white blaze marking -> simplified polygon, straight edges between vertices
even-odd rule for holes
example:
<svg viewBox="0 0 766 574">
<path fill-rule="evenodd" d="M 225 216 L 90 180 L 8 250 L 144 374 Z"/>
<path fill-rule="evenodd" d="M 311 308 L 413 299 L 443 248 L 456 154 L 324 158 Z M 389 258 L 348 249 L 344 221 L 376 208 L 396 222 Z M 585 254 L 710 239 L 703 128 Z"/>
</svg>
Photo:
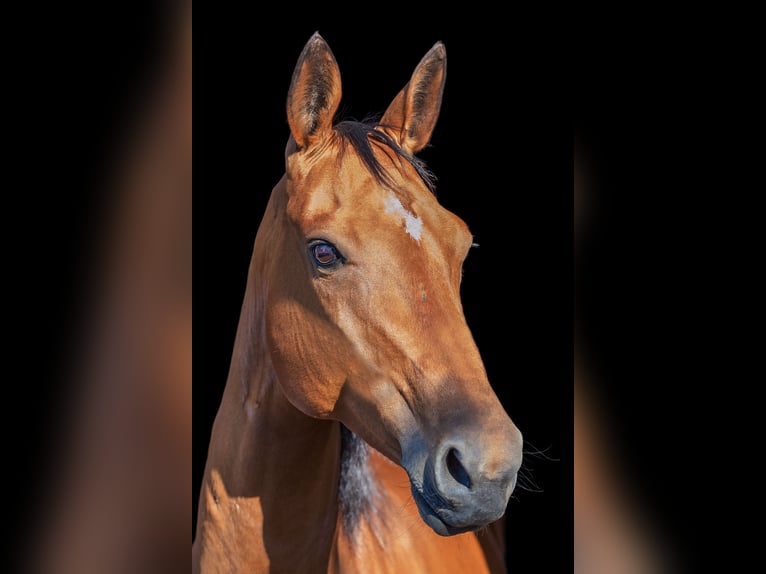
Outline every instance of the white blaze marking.
<svg viewBox="0 0 766 574">
<path fill-rule="evenodd" d="M 422 220 L 405 209 L 397 197 L 393 195 L 389 195 L 384 201 L 386 209 L 386 213 L 395 213 L 403 218 L 406 232 L 417 241 L 419 242 L 421 238 L 422 228 Z"/>
</svg>

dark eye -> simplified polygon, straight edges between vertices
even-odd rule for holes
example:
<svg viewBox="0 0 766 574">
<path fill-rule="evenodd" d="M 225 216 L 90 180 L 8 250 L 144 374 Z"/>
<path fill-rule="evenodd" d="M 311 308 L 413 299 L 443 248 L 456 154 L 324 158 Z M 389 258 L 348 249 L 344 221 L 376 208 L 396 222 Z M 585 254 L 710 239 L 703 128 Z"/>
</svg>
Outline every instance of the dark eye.
<svg viewBox="0 0 766 574">
<path fill-rule="evenodd" d="M 343 261 L 342 257 L 335 246 L 325 241 L 318 240 L 311 243 L 309 247 L 311 255 L 315 263 L 318 267 L 326 269 L 336 266 Z"/>
</svg>

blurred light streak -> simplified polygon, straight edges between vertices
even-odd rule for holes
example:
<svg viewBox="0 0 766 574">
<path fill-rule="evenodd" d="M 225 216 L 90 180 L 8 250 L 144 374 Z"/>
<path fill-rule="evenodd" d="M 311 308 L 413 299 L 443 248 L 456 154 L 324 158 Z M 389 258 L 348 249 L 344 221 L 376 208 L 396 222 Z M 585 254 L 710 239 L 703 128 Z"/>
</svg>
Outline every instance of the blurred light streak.
<svg viewBox="0 0 766 574">
<path fill-rule="evenodd" d="M 188 541 L 191 489 L 191 216 L 192 212 L 191 55 L 191 4 L 180 4 L 168 33 L 153 60 L 159 62 L 145 90 L 137 95 L 129 132 L 120 133 L 108 165 L 98 167 L 110 175 L 92 219 L 94 233 L 87 245 L 87 268 L 81 280 L 76 325 L 69 326 L 65 379 L 66 401 L 56 408 L 56 420 L 48 430 L 46 453 L 52 459 L 30 519 L 31 529 L 20 545 L 22 569 L 32 572 L 65 574 L 161 572 L 186 571 L 190 554 Z"/>
</svg>

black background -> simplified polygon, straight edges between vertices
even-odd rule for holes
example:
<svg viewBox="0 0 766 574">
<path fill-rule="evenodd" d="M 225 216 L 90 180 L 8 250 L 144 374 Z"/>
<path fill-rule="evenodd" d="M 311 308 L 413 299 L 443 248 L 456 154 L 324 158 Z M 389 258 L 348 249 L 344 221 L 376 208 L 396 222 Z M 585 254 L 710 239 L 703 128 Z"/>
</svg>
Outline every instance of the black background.
<svg viewBox="0 0 766 574">
<path fill-rule="evenodd" d="M 572 130 L 566 102 L 566 62 L 561 52 L 546 52 L 515 41 L 502 25 L 472 31 L 460 26 L 416 25 L 371 26 L 326 20 L 303 24 L 270 22 L 268 36 L 235 23 L 229 33 L 217 37 L 214 62 L 207 53 L 197 65 L 196 113 L 194 252 L 194 508 L 212 423 L 225 381 L 253 242 L 269 193 L 284 171 L 284 148 L 288 135 L 285 108 L 287 90 L 297 58 L 312 33 L 317 30 L 329 44 L 340 66 L 343 88 L 341 115 L 360 119 L 369 113 L 382 112 L 407 81 L 421 57 L 440 39 L 447 48 L 447 78 L 441 114 L 429 148 L 419 154 L 438 177 L 437 194 L 442 204 L 466 221 L 480 246 L 472 251 L 465 265 L 462 293 L 466 316 L 485 362 L 490 382 L 526 440 L 525 473 L 530 491 L 518 487 L 508 507 L 508 557 L 513 572 L 555 572 L 570 563 L 572 544 L 572 287 L 573 283 Z"/>
<path fill-rule="evenodd" d="M 509 562 L 518 573 L 568 570 L 571 554 L 573 241 L 572 236 L 572 124 L 594 150 L 599 168 L 597 212 L 577 253 L 578 325 L 599 360 L 611 432 L 621 439 L 625 464 L 682 554 L 695 555 L 706 537 L 699 561 L 708 564 L 719 547 L 730 565 L 750 543 L 741 528 L 713 519 L 723 509 L 750 511 L 752 489 L 743 485 L 759 452 L 739 425 L 763 419 L 742 407 L 759 407 L 757 381 L 742 363 L 763 353 L 749 333 L 759 328 L 746 294 L 762 256 L 745 252 L 762 226 L 750 201 L 762 193 L 748 178 L 763 162 L 751 140 L 763 134 L 755 44 L 762 35 L 748 28 L 746 14 L 734 25 L 722 14 L 659 9 L 610 14 L 581 12 L 576 19 L 533 18 L 518 12 L 496 13 L 472 6 L 452 14 L 411 6 L 307 7 L 284 3 L 261 14 L 259 6 L 198 8 L 195 20 L 194 401 L 194 501 L 211 425 L 226 375 L 252 242 L 269 192 L 283 171 L 286 90 L 298 54 L 314 30 L 323 34 L 339 60 L 344 87 L 343 110 L 356 117 L 383 110 L 436 39 L 447 43 L 448 71 L 444 103 L 431 148 L 421 154 L 438 176 L 439 200 L 466 220 L 481 246 L 467 259 L 463 289 L 465 311 L 495 388 L 529 443 L 553 458 L 526 456 L 541 493 L 518 490 L 510 505 Z M 3 477 L 11 512 L 23 522 L 42 489 L 57 478 L 44 472 L 49 435 L 60 432 L 57 416 L 68 391 L 60 376 L 94 249 L 100 206 L 111 201 L 102 183 L 143 86 L 156 66 L 175 2 L 10 5 L 5 12 L 3 234 L 5 454 L 13 469 Z M 727 532 L 736 539 L 736 554 L 719 542 Z"/>
</svg>

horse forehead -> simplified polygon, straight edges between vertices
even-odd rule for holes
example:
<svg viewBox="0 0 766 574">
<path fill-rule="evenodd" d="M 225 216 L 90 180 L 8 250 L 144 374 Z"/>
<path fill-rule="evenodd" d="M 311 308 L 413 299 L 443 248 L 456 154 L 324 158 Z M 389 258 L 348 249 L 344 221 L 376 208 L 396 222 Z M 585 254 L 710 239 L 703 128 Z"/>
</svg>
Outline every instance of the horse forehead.
<svg viewBox="0 0 766 574">
<path fill-rule="evenodd" d="M 336 146 L 328 146 L 320 157 L 315 158 L 312 167 L 302 183 L 309 192 L 303 215 L 311 228 L 325 224 L 340 227 L 353 234 L 361 229 L 374 229 L 378 234 L 387 230 L 420 245 L 426 232 L 434 239 L 460 243 L 471 236 L 467 226 L 459 217 L 442 206 L 422 181 L 413 168 L 393 162 L 390 156 L 381 155 L 381 163 L 390 179 L 390 185 L 378 179 L 350 149 L 340 153 Z"/>
<path fill-rule="evenodd" d="M 420 193 L 419 189 L 412 190 L 404 186 L 391 188 L 375 183 L 350 190 L 346 189 L 347 197 L 336 204 L 340 206 L 335 215 L 339 224 L 348 229 L 356 228 L 373 229 L 380 235 L 386 234 L 410 240 L 420 244 L 427 232 L 433 239 L 451 239 L 455 232 L 460 232 L 465 225 L 460 219 L 438 203 L 430 192 Z"/>
<path fill-rule="evenodd" d="M 393 218 L 405 231 L 411 238 L 418 242 L 421 241 L 423 230 L 423 219 L 421 214 L 417 214 L 411 209 L 405 207 L 400 198 L 392 192 L 383 197 L 382 202 L 386 214 Z"/>
</svg>

